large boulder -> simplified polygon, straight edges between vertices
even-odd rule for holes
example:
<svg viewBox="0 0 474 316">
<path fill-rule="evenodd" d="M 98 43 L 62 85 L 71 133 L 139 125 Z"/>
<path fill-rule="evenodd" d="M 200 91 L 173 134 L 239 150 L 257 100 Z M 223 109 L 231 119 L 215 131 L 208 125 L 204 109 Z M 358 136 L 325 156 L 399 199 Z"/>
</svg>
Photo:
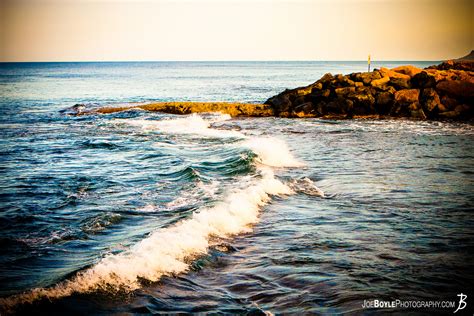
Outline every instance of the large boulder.
<svg viewBox="0 0 474 316">
<path fill-rule="evenodd" d="M 395 101 L 398 103 L 402 103 L 409 104 L 418 101 L 420 93 L 420 90 L 416 89 L 405 89 L 395 92 Z"/>
<path fill-rule="evenodd" d="M 375 107 L 374 109 L 375 100 L 372 89 L 368 87 L 360 87 L 355 89 L 357 90 L 352 92 L 347 95 L 347 98 L 353 102 L 353 114 L 362 115 L 375 114 Z"/>
<path fill-rule="evenodd" d="M 321 90 L 313 90 L 311 94 L 313 101 L 320 101 L 320 100 L 329 98 L 330 94 L 331 94 L 331 90 L 327 89 L 323 89 Z"/>
<path fill-rule="evenodd" d="M 454 98 L 451 97 L 447 95 L 445 95 L 441 97 L 441 103 L 446 109 L 446 111 L 453 110 L 458 105 L 458 101 Z"/>
<path fill-rule="evenodd" d="M 312 91 L 317 90 L 321 90 L 323 88 L 323 84 L 322 83 L 318 81 L 311 85 L 312 89 Z"/>
<path fill-rule="evenodd" d="M 350 87 L 355 86 L 355 82 L 352 80 L 347 76 L 340 76 L 336 78 L 340 87 Z"/>
<path fill-rule="evenodd" d="M 398 116 L 413 117 L 422 118 L 423 115 L 420 114 L 421 107 L 418 101 L 420 92 L 418 89 L 403 89 L 395 92 L 394 97 L 394 105 L 391 110 L 390 115 L 394 116 Z"/>
<path fill-rule="evenodd" d="M 334 77 L 331 73 L 327 73 L 316 82 L 317 83 L 321 83 L 322 85 L 323 86 L 319 89 L 327 88 L 329 84 L 334 78 Z"/>
<path fill-rule="evenodd" d="M 393 93 L 389 91 L 382 91 L 384 92 L 379 92 L 376 96 L 376 105 L 375 103 L 376 110 L 379 114 L 386 115 L 389 113 L 394 101 L 394 93 Z"/>
<path fill-rule="evenodd" d="M 376 100 L 376 104 L 379 105 L 386 105 L 394 101 L 394 94 L 389 92 L 381 92 L 377 94 Z"/>
<path fill-rule="evenodd" d="M 394 77 L 390 79 L 389 84 L 396 88 L 397 89 L 409 89 L 411 88 L 410 79 L 397 77 Z"/>
<path fill-rule="evenodd" d="M 434 88 L 427 88 L 423 89 L 421 93 L 420 100 L 422 107 L 425 113 L 429 118 L 433 118 L 437 117 L 438 113 L 441 112 L 446 111 L 446 109 L 441 103 L 439 96 Z"/>
<path fill-rule="evenodd" d="M 376 79 L 370 82 L 370 85 L 377 88 L 381 88 L 385 86 L 390 80 L 390 77 L 387 75 L 386 75 L 379 79 Z"/>
<path fill-rule="evenodd" d="M 445 70 L 429 69 L 425 69 L 426 72 L 431 75 L 435 78 L 436 82 L 439 82 L 445 80 L 458 80 L 458 72 L 455 70 Z"/>
<path fill-rule="evenodd" d="M 410 116 L 411 117 L 417 119 L 426 120 L 427 118 L 427 116 L 422 108 L 418 102 L 411 104 L 408 108 Z"/>
<path fill-rule="evenodd" d="M 375 80 L 381 79 L 382 77 L 381 73 L 378 71 L 375 71 L 371 72 L 366 72 L 360 73 L 360 80 L 357 81 L 362 81 L 366 86 L 370 85 L 371 82 Z"/>
<path fill-rule="evenodd" d="M 412 78 L 408 75 L 407 75 L 382 67 L 381 67 L 379 71 L 380 72 L 382 76 L 388 76 L 391 78 L 400 78 L 408 80 L 409 80 Z"/>
<path fill-rule="evenodd" d="M 454 110 L 442 112 L 443 113 L 439 113 L 439 116 L 443 118 L 461 120 L 468 120 L 473 118 L 473 114 L 472 109 L 470 106 L 463 104 L 462 105 L 458 105 Z"/>
<path fill-rule="evenodd" d="M 356 90 L 356 88 L 354 87 L 345 87 L 341 88 L 336 88 L 335 91 L 336 96 L 341 97 L 343 97 L 347 95 L 352 92 L 355 92 Z"/>
<path fill-rule="evenodd" d="M 411 65 L 406 65 L 404 66 L 400 66 L 392 69 L 392 71 L 402 74 L 407 75 L 411 78 L 422 71 L 422 69 L 416 67 Z"/>
<path fill-rule="evenodd" d="M 343 98 L 335 98 L 326 104 L 325 109 L 325 113 L 328 114 L 347 114 L 348 110 L 348 106 L 349 104 L 347 99 Z"/>
<path fill-rule="evenodd" d="M 316 116 L 316 112 L 314 106 L 311 102 L 308 102 L 295 106 L 292 117 L 293 116 L 300 117 L 312 117 Z"/>
<path fill-rule="evenodd" d="M 440 82 L 436 85 L 436 89 L 451 96 L 456 97 L 474 97 L 474 83 L 468 81 L 454 80 L 445 80 Z"/>
<path fill-rule="evenodd" d="M 427 88 L 431 88 L 436 86 L 436 81 L 435 76 L 432 75 L 427 73 L 426 71 L 422 71 L 412 77 L 410 82 L 412 87 L 422 89 Z"/>
<path fill-rule="evenodd" d="M 273 109 L 275 113 L 278 117 L 281 113 L 285 112 L 289 112 L 292 106 L 292 104 L 289 97 L 289 94 L 285 94 L 285 92 L 282 93 L 269 99 L 264 103 L 270 105 Z"/>
</svg>

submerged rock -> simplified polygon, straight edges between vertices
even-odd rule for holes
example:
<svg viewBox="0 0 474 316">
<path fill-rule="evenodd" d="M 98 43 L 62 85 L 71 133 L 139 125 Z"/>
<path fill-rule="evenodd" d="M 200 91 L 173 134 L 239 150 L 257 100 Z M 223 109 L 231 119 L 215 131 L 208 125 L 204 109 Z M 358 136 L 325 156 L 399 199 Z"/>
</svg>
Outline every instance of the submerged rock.
<svg viewBox="0 0 474 316">
<path fill-rule="evenodd" d="M 157 103 L 152 103 L 126 106 L 124 107 L 104 107 L 85 112 L 78 112 L 77 115 L 90 114 L 106 114 L 131 110 L 136 110 L 157 111 L 166 113 L 177 114 L 206 113 L 209 112 L 220 112 L 224 114 L 228 114 L 235 117 L 240 116 L 259 117 L 274 116 L 274 109 L 265 104 L 241 103 L 211 102 L 159 102 Z"/>
</svg>

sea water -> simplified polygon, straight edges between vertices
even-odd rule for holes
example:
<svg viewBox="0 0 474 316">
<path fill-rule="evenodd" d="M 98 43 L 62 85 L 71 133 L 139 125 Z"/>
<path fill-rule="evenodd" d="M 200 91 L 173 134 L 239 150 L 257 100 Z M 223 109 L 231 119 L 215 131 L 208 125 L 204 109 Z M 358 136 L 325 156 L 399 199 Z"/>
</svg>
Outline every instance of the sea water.
<svg viewBox="0 0 474 316">
<path fill-rule="evenodd" d="M 282 90 L 310 84 L 327 72 L 342 73 L 365 71 L 367 64 L 362 62 L 127 62 L 119 63 L 0 63 L 0 291 L 2 308 L 20 313 L 66 314 L 155 313 L 316 313 L 371 312 L 362 308 L 363 300 L 382 299 L 456 300 L 456 295 L 473 289 L 473 237 L 474 127 L 469 123 L 423 122 L 404 120 L 341 120 L 265 118 L 234 118 L 217 113 L 181 116 L 135 110 L 105 115 L 73 116 L 67 109 L 79 102 L 88 108 L 154 101 L 225 101 L 262 102 Z M 393 67 L 410 62 L 378 62 L 372 67 Z M 423 68 L 434 62 L 411 62 Z"/>
</svg>

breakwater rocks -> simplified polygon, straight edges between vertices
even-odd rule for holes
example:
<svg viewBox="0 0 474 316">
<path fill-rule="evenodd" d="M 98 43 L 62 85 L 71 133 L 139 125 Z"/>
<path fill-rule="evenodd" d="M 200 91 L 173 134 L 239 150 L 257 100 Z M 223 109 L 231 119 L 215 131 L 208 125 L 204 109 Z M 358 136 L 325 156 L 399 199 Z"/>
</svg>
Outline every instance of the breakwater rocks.
<svg viewBox="0 0 474 316">
<path fill-rule="evenodd" d="M 314 117 L 337 118 L 370 117 L 405 117 L 424 120 L 433 119 L 471 120 L 474 116 L 473 110 L 474 96 L 474 61 L 449 61 L 437 66 L 420 69 L 413 66 L 402 66 L 391 69 L 383 68 L 368 72 L 332 75 L 328 73 L 314 83 L 307 86 L 285 91 L 269 99 L 264 103 L 271 106 L 276 116 L 285 117 Z"/>
<path fill-rule="evenodd" d="M 156 111 L 174 114 L 183 114 L 213 112 L 219 112 L 233 116 L 264 117 L 270 116 L 289 117 L 318 117 L 332 119 L 371 118 L 407 118 L 425 120 L 461 120 L 466 121 L 474 119 L 474 62 L 471 58 L 444 62 L 439 65 L 420 69 L 413 66 L 402 66 L 391 69 L 383 68 L 368 72 L 352 73 L 347 75 L 327 73 L 317 81 L 307 86 L 285 91 L 268 99 L 264 104 L 216 102 L 162 102 L 142 104 L 135 104 L 118 107 L 89 108 L 79 103 L 63 112 L 76 115 L 93 114 L 104 114 L 132 110 Z"/>
</svg>

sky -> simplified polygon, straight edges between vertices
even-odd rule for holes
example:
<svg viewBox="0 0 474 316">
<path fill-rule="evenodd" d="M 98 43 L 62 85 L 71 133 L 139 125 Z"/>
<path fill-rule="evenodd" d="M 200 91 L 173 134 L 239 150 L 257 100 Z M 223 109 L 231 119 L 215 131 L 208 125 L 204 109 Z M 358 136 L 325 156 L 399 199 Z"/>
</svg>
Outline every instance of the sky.
<svg viewBox="0 0 474 316">
<path fill-rule="evenodd" d="M 120 0 L 0 0 L 0 61 L 148 61 L 171 60 L 366 60 L 369 53 L 373 60 L 441 60 L 464 56 L 474 49 L 474 1 L 468 0 L 217 0 Z"/>
</svg>

